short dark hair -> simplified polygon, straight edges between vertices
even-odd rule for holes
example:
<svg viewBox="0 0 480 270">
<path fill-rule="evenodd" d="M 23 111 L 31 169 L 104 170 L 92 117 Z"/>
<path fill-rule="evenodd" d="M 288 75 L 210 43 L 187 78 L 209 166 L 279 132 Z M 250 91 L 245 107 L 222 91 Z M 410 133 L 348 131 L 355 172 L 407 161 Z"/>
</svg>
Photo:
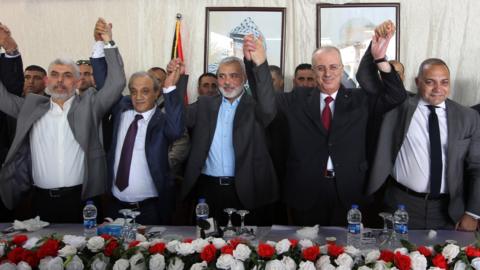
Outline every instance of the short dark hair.
<svg viewBox="0 0 480 270">
<path fill-rule="evenodd" d="M 26 67 L 25 71 L 34 71 L 41 72 L 45 77 L 47 74 L 47 73 L 45 69 L 37 65 L 31 65 Z"/>
<path fill-rule="evenodd" d="M 160 70 L 166 74 L 168 73 L 165 71 L 166 70 L 160 67 L 153 67 L 149 69 L 148 72 L 152 71 L 152 72 Z"/>
<path fill-rule="evenodd" d="M 269 65 L 269 68 L 270 72 L 276 73 L 279 77 L 283 79 L 283 76 L 281 68 L 275 65 Z"/>
<path fill-rule="evenodd" d="M 312 69 L 312 65 L 307 63 L 301 63 L 303 64 L 299 64 L 295 69 L 294 77 L 295 75 L 296 77 L 297 72 L 300 70 L 308 70 L 306 69 L 310 70 Z"/>
<path fill-rule="evenodd" d="M 198 81 L 198 87 L 200 87 L 201 80 L 205 77 L 211 77 L 217 79 L 217 76 L 214 74 L 209 72 L 207 73 L 203 73 L 203 74 L 199 76 Z"/>
<path fill-rule="evenodd" d="M 418 72 L 417 77 L 420 77 L 423 73 L 424 70 L 427 65 L 440 65 L 445 66 L 449 74 L 450 72 L 448 65 L 442 60 L 438 58 L 429 58 L 425 60 L 420 64 Z"/>
</svg>

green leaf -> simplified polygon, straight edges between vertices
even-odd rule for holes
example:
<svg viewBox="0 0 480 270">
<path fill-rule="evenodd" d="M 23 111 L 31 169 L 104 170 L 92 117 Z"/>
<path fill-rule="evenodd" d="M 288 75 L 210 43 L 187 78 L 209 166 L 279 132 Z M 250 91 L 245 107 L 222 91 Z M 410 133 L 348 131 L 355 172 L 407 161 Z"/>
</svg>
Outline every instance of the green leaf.
<svg viewBox="0 0 480 270">
<path fill-rule="evenodd" d="M 417 250 L 417 246 L 414 244 L 410 242 L 409 241 L 404 239 L 400 239 L 400 243 L 401 243 L 403 247 L 408 248 L 406 249 L 410 252 L 412 252 Z"/>
</svg>

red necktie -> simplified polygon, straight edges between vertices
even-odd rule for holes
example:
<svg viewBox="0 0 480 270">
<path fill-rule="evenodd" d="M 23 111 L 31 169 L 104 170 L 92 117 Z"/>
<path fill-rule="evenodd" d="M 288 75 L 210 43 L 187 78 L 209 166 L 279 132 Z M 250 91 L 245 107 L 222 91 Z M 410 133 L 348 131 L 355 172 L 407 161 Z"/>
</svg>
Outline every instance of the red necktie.
<svg viewBox="0 0 480 270">
<path fill-rule="evenodd" d="M 125 137 L 124 142 L 121 153 L 117 172 L 116 181 L 116 185 L 121 192 L 128 186 L 130 169 L 133 152 L 133 149 L 138 128 L 137 122 L 144 117 L 140 114 L 137 114 L 128 129 Z"/>
<path fill-rule="evenodd" d="M 326 130 L 328 131 L 330 127 L 332 118 L 332 113 L 329 105 L 333 100 L 334 99 L 330 96 L 327 96 L 324 100 L 325 100 L 325 106 L 322 112 L 322 117 L 321 115 L 322 121 L 322 122 Z"/>
</svg>

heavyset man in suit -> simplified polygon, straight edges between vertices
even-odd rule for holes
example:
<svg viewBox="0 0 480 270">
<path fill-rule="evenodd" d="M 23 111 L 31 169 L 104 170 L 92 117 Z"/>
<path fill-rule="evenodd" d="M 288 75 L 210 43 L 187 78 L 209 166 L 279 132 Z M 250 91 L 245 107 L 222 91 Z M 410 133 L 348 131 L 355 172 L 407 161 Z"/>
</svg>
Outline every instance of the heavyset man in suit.
<svg viewBox="0 0 480 270">
<path fill-rule="evenodd" d="M 78 86 L 79 74 L 78 68 L 73 61 L 58 59 L 49 65 L 47 86 L 52 94 L 50 98 L 34 94 L 22 98 L 7 93 L 4 86 L 0 83 L 0 109 L 17 119 L 17 127 L 15 137 L 0 174 L 0 194 L 6 206 L 12 208 L 21 201 L 24 195 L 33 187 L 33 206 L 36 214 L 40 215 L 44 220 L 52 222 L 81 222 L 83 205 L 82 201 L 104 193 L 107 170 L 105 156 L 98 130 L 102 117 L 121 95 L 125 82 L 122 59 L 111 37 L 111 27 L 105 24 L 99 29 L 102 39 L 106 43 L 105 52 L 109 68 L 106 83 L 101 91 L 88 90 L 81 96 L 75 95 L 75 90 Z"/>
<path fill-rule="evenodd" d="M 330 46 L 318 48 L 312 55 L 312 66 L 315 73 L 317 87 L 278 95 L 276 108 L 285 115 L 288 132 L 288 150 L 285 181 L 282 197 L 292 212 L 293 223 L 297 225 L 342 225 L 346 223 L 346 214 L 352 203 L 365 204 L 367 199 L 363 193 L 365 186 L 368 167 L 367 154 L 368 150 L 367 145 L 371 116 L 377 114 L 382 114 L 405 101 L 406 93 L 402 83 L 397 74 L 384 58 L 391 35 L 373 36 L 371 46 L 361 61 L 372 63 L 374 69 L 369 76 L 377 76 L 379 70 L 382 80 L 378 93 L 369 93 L 362 89 L 348 89 L 341 85 L 343 66 L 339 49 Z M 385 22 L 378 27 L 393 26 L 390 22 Z M 373 64 L 375 58 L 377 63 Z"/>
<path fill-rule="evenodd" d="M 398 107 L 385 115 L 381 129 L 375 158 L 368 187 L 368 193 L 374 193 L 384 185 L 386 186 L 384 197 L 386 211 L 394 212 L 398 204 L 404 204 L 410 216 L 409 227 L 415 229 L 444 229 L 456 227 L 462 230 L 472 231 L 476 229 L 480 212 L 480 196 L 478 196 L 480 188 L 480 118 L 477 112 L 448 99 L 450 91 L 450 73 L 447 64 L 440 59 L 430 58 L 421 63 L 416 80 L 418 94 L 410 97 Z M 359 83 L 364 87 L 373 89 L 378 81 L 368 81 L 358 78 Z"/>
</svg>

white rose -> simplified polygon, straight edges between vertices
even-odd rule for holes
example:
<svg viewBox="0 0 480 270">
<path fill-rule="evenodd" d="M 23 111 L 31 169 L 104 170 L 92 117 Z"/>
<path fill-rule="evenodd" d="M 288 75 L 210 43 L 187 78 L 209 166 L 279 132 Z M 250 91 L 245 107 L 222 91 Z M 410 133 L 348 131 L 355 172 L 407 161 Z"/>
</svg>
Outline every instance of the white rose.
<svg viewBox="0 0 480 270">
<path fill-rule="evenodd" d="M 273 247 L 275 247 L 276 243 L 276 242 L 268 240 L 268 241 L 265 242 L 265 244 L 267 244 Z"/>
<path fill-rule="evenodd" d="M 244 244 L 238 244 L 233 253 L 234 258 L 238 260 L 243 261 L 247 260 L 250 256 L 251 252 L 251 249 L 247 246 Z"/>
<path fill-rule="evenodd" d="M 195 253 L 195 251 L 193 245 L 190 243 L 179 243 L 176 248 L 176 252 L 180 255 L 185 256 L 190 255 L 194 253 Z"/>
<path fill-rule="evenodd" d="M 0 270 L 16 270 L 16 265 L 12 263 L 7 262 L 5 263 L 0 264 Z"/>
<path fill-rule="evenodd" d="M 176 257 L 172 260 L 171 259 L 167 269 L 170 270 L 183 270 L 185 265 L 183 261 L 180 258 Z"/>
<path fill-rule="evenodd" d="M 135 239 L 136 241 L 145 242 L 147 241 L 146 237 L 144 235 L 137 233 L 136 235 L 136 239 Z"/>
<path fill-rule="evenodd" d="M 235 262 L 235 260 L 233 256 L 229 254 L 223 254 L 217 259 L 216 266 L 217 268 L 222 269 L 230 269 L 231 267 Z"/>
<path fill-rule="evenodd" d="M 164 270 L 165 268 L 165 259 L 163 255 L 158 253 L 151 256 L 149 262 L 149 269 L 152 270 Z"/>
<path fill-rule="evenodd" d="M 26 249 L 32 249 L 36 245 L 39 240 L 39 238 L 37 237 L 34 237 L 30 238 L 24 243 L 23 248 Z"/>
<path fill-rule="evenodd" d="M 130 263 L 130 269 L 133 270 L 142 270 L 146 269 L 146 266 L 145 259 L 142 253 L 137 253 L 131 257 L 129 261 Z"/>
<path fill-rule="evenodd" d="M 5 244 L 6 243 L 2 242 L 0 244 L 0 257 L 3 257 L 5 253 Z"/>
<path fill-rule="evenodd" d="M 299 241 L 299 244 L 302 250 L 306 248 L 311 247 L 313 246 L 313 242 L 311 240 L 307 239 L 303 239 Z"/>
<path fill-rule="evenodd" d="M 325 264 L 324 264 L 318 268 L 316 269 L 323 270 L 334 270 L 336 269 L 335 266 L 331 265 L 333 264 L 327 263 Z"/>
<path fill-rule="evenodd" d="M 471 266 L 476 270 L 480 270 L 480 257 L 476 257 L 478 258 L 474 258 L 471 262 Z"/>
<path fill-rule="evenodd" d="M 98 252 L 103 249 L 105 244 L 105 240 L 101 237 L 99 236 L 95 236 L 91 238 L 90 238 L 87 243 L 87 248 L 91 251 L 95 253 L 96 252 Z"/>
<path fill-rule="evenodd" d="M 102 257 L 98 257 L 92 262 L 91 267 L 92 270 L 105 270 L 107 268 L 108 264 L 108 258 Z"/>
<path fill-rule="evenodd" d="M 337 257 L 334 262 L 339 266 L 344 266 L 350 268 L 354 267 L 353 266 L 353 260 L 351 256 L 346 253 L 343 253 Z"/>
<path fill-rule="evenodd" d="M 207 265 L 206 261 L 202 261 L 201 263 L 196 263 L 191 266 L 190 270 L 202 270 L 207 268 L 208 267 L 208 263 Z"/>
<path fill-rule="evenodd" d="M 150 242 L 146 241 L 142 241 L 144 242 L 140 242 L 137 246 L 141 248 L 141 249 L 148 250 L 151 245 Z"/>
<path fill-rule="evenodd" d="M 245 264 L 241 261 L 237 260 L 236 259 L 232 265 L 231 264 L 231 269 L 229 270 L 245 270 L 244 265 Z"/>
<path fill-rule="evenodd" d="M 297 266 L 295 262 L 292 258 L 288 256 L 284 256 L 282 259 L 282 262 L 285 266 L 287 270 L 294 270 L 298 267 Z"/>
<path fill-rule="evenodd" d="M 192 244 L 193 248 L 196 251 L 194 252 L 201 253 L 203 251 L 204 247 L 208 245 L 209 243 L 209 242 L 201 238 L 200 238 L 193 240 L 191 244 Z"/>
<path fill-rule="evenodd" d="M 300 264 L 298 269 L 301 270 L 316 270 L 315 266 L 312 262 L 308 261 L 302 261 Z"/>
<path fill-rule="evenodd" d="M 291 246 L 291 242 L 287 239 L 284 239 L 276 243 L 275 247 L 277 254 L 282 254 L 289 251 L 289 250 Z"/>
<path fill-rule="evenodd" d="M 316 261 L 315 265 L 317 269 L 319 269 L 324 265 L 326 264 L 330 264 L 331 263 L 330 258 L 328 255 L 323 255 Z"/>
<path fill-rule="evenodd" d="M 127 270 L 130 265 L 129 261 L 126 259 L 118 259 L 113 266 L 113 270 Z"/>
<path fill-rule="evenodd" d="M 47 269 L 50 270 L 63 270 L 64 268 L 63 264 L 63 260 L 62 258 L 57 256 L 48 262 Z"/>
<path fill-rule="evenodd" d="M 418 251 L 414 251 L 409 254 L 409 256 L 411 260 L 411 266 L 412 270 L 425 270 L 427 267 L 427 260 L 424 255 L 420 254 Z"/>
<path fill-rule="evenodd" d="M 324 244 L 326 245 L 323 245 L 319 247 L 321 255 L 322 254 L 327 254 L 328 252 L 328 244 Z"/>
<path fill-rule="evenodd" d="M 69 245 L 65 245 L 62 249 L 58 250 L 58 252 L 59 256 L 63 257 L 67 258 L 66 257 L 74 255 L 77 253 L 77 249 L 73 246 Z"/>
<path fill-rule="evenodd" d="M 376 262 L 379 259 L 381 254 L 379 250 L 372 250 L 366 254 L 365 263 L 368 264 Z"/>
<path fill-rule="evenodd" d="M 275 259 L 276 260 L 272 260 L 268 261 L 265 267 L 265 270 L 286 270 L 286 268 L 284 264 L 279 260 Z"/>
<path fill-rule="evenodd" d="M 429 270 L 445 270 L 443 269 L 438 267 L 434 267 L 432 266 L 427 269 Z"/>
<path fill-rule="evenodd" d="M 371 270 L 373 269 L 367 266 L 363 265 L 364 266 L 361 266 L 357 269 L 360 270 Z"/>
<path fill-rule="evenodd" d="M 394 254 L 397 254 L 395 253 L 399 252 L 403 255 L 408 255 L 408 249 L 403 247 L 402 248 L 398 248 L 394 250 Z"/>
<path fill-rule="evenodd" d="M 454 270 L 465 270 L 466 268 L 466 264 L 462 261 L 460 260 L 456 262 L 454 266 Z"/>
<path fill-rule="evenodd" d="M 47 270 L 48 268 L 48 262 L 52 260 L 53 258 L 50 256 L 48 256 L 44 258 L 39 261 L 39 266 L 37 267 L 41 270 Z"/>
<path fill-rule="evenodd" d="M 335 268 L 337 270 L 349 270 L 353 269 L 344 265 L 341 265 Z"/>
<path fill-rule="evenodd" d="M 166 245 L 167 250 L 171 252 L 171 253 L 175 253 L 177 246 L 181 243 L 177 240 L 173 240 L 173 241 L 168 242 Z"/>
<path fill-rule="evenodd" d="M 345 247 L 345 252 L 350 255 L 350 256 L 355 257 L 359 256 L 361 253 L 361 251 L 353 246 L 349 245 Z"/>
<path fill-rule="evenodd" d="M 65 269 L 68 270 L 82 270 L 84 269 L 84 265 L 82 260 L 81 260 L 76 254 L 66 266 Z"/>
<path fill-rule="evenodd" d="M 454 244 L 449 244 L 445 246 L 442 251 L 442 255 L 448 260 L 448 263 L 450 263 L 456 258 L 460 251 L 460 247 Z"/>
<path fill-rule="evenodd" d="M 86 243 L 86 238 L 83 236 L 65 235 L 63 237 L 63 242 L 66 244 L 73 246 L 79 250 L 83 249 Z"/>
<path fill-rule="evenodd" d="M 24 261 L 22 261 L 17 264 L 17 268 L 15 269 L 20 270 L 30 270 L 32 269 L 30 265 L 26 262 Z"/>
<path fill-rule="evenodd" d="M 216 249 L 220 249 L 228 244 L 226 242 L 224 239 L 220 238 L 215 238 L 211 241 L 213 245 L 214 245 Z"/>
<path fill-rule="evenodd" d="M 387 268 L 387 267 L 384 261 L 382 260 L 380 260 L 376 262 L 373 269 L 376 270 L 386 270 Z"/>
</svg>

